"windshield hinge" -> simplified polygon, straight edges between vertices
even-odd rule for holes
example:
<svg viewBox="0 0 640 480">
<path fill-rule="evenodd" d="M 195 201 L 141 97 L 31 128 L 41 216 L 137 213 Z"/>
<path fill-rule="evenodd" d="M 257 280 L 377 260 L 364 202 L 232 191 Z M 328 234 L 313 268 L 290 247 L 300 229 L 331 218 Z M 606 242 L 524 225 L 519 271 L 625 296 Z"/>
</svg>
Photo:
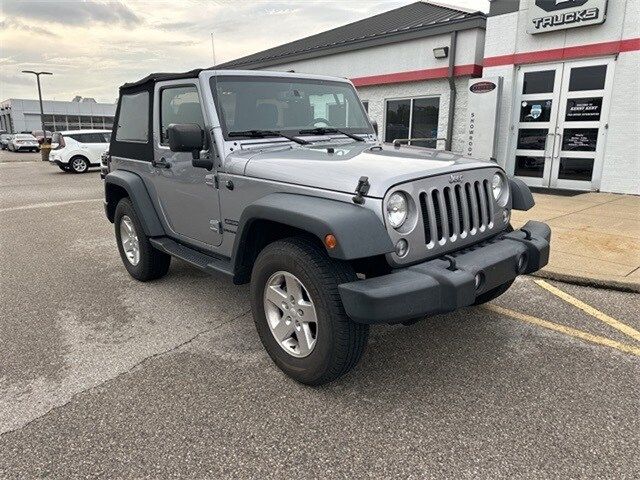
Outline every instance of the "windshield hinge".
<svg viewBox="0 0 640 480">
<path fill-rule="evenodd" d="M 358 184 L 355 191 L 356 195 L 352 199 L 355 204 L 361 205 L 365 203 L 364 197 L 368 192 L 370 188 L 370 184 L 367 176 L 362 176 L 359 180 Z"/>
</svg>

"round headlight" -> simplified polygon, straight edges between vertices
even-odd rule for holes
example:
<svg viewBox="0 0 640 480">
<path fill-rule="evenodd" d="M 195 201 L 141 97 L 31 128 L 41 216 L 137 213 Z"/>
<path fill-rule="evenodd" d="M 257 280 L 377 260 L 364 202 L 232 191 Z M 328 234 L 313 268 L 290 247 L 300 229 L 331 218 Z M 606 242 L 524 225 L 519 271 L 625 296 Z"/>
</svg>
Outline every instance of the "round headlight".
<svg viewBox="0 0 640 480">
<path fill-rule="evenodd" d="M 387 203 L 387 219 L 392 227 L 396 229 L 401 227 L 407 219 L 408 211 L 408 205 L 406 197 L 403 193 L 395 192 L 390 197 Z"/>
<path fill-rule="evenodd" d="M 503 207 L 507 204 L 508 196 L 508 186 L 505 177 L 500 173 L 495 173 L 492 179 L 492 192 L 495 199 L 499 205 Z"/>
</svg>

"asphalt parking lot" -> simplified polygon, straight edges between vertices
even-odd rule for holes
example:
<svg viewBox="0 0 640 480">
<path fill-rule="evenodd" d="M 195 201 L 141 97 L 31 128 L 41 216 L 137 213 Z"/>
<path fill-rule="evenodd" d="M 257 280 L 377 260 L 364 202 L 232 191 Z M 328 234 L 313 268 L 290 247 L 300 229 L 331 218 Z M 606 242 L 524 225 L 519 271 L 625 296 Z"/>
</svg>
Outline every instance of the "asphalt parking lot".
<svg viewBox="0 0 640 480">
<path fill-rule="evenodd" d="M 260 344 L 249 312 L 248 287 L 236 287 L 223 277 L 210 277 L 174 259 L 169 276 L 159 281 L 142 285 L 129 277 L 120 262 L 111 225 L 103 215 L 101 182 L 97 171 L 75 176 L 38 160 L 38 155 L 0 152 L 0 478 L 75 478 L 79 477 L 132 478 L 296 478 L 436 478 L 639 478 L 640 466 L 640 295 L 521 278 L 508 293 L 486 308 L 470 308 L 405 327 L 372 328 L 369 348 L 358 368 L 342 379 L 322 388 L 308 388 L 292 382 L 274 366 Z M 35 160 L 6 163 L 12 154 Z"/>
</svg>

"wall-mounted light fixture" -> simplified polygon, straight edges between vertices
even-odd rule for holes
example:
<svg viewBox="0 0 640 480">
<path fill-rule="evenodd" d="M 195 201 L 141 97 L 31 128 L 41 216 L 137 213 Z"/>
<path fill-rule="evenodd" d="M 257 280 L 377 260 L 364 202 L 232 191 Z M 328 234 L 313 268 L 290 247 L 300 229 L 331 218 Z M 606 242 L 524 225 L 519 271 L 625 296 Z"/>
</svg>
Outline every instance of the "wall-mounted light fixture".
<svg viewBox="0 0 640 480">
<path fill-rule="evenodd" d="M 448 57 L 449 48 L 450 47 L 447 46 L 443 47 L 438 47 L 433 49 L 434 57 L 437 59 L 444 59 Z"/>
</svg>

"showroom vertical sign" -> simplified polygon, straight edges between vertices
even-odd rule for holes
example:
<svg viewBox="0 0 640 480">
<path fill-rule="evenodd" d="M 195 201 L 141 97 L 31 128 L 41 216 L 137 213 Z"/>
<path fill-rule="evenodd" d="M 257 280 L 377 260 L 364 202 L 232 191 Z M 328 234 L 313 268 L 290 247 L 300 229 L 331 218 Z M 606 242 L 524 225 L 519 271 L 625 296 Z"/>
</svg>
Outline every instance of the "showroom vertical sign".
<svg viewBox="0 0 640 480">
<path fill-rule="evenodd" d="M 466 156 L 485 159 L 496 160 L 496 145 L 497 141 L 496 134 L 502 87 L 502 77 L 490 77 L 490 78 L 469 79 L 467 134 L 464 152 Z"/>
</svg>

